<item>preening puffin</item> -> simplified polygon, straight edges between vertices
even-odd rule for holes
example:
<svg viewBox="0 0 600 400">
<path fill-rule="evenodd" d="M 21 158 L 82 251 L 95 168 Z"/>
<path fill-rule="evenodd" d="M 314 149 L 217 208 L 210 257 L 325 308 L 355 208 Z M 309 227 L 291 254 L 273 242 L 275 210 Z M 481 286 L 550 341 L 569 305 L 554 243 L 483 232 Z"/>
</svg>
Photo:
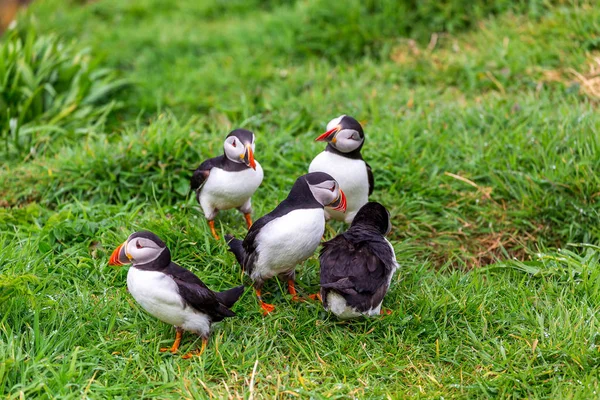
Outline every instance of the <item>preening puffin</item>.
<svg viewBox="0 0 600 400">
<path fill-rule="evenodd" d="M 398 267 L 393 247 L 384 236 L 390 231 L 391 225 L 388 211 L 380 204 L 376 202 L 369 202 L 358 211 L 348 230 L 329 241 L 324 243 L 320 255 L 320 295 L 325 309 L 333 313 L 341 319 L 346 319 L 362 316 L 376 315 L 380 313 L 383 299 L 388 290 L 394 272 Z"/>
<path fill-rule="evenodd" d="M 158 236 L 148 231 L 139 231 L 130 235 L 126 241 L 115 249 L 110 258 L 109 265 L 118 266 L 131 263 L 127 277 L 127 287 L 134 299 L 151 315 L 168 324 L 176 327 L 176 340 L 171 348 L 161 348 L 161 351 L 177 352 L 184 330 L 194 333 L 202 337 L 202 347 L 198 355 L 202 354 L 207 344 L 212 323 L 217 322 L 235 315 L 230 309 L 243 293 L 244 287 L 240 286 L 221 292 L 213 292 L 196 276 L 188 270 L 172 262 L 170 251 Z M 188 353 L 182 358 L 190 358 L 193 353 Z"/>
<path fill-rule="evenodd" d="M 346 197 L 336 181 L 328 174 L 320 172 L 303 175 L 296 180 L 288 196 L 272 211 L 256 221 L 243 241 L 227 235 L 226 239 L 238 262 L 253 281 L 257 296 L 261 306 L 266 313 L 272 312 L 275 306 L 262 302 L 261 289 L 265 281 L 275 276 L 279 276 L 288 281 L 288 290 L 294 299 L 298 299 L 295 287 L 295 267 L 315 253 L 323 235 L 325 226 L 324 206 L 328 206 L 343 213 L 346 208 Z"/>
<path fill-rule="evenodd" d="M 351 223 L 359 209 L 368 201 L 368 196 L 373 193 L 374 179 L 371 167 L 363 159 L 361 153 L 365 138 L 362 126 L 357 120 L 347 115 L 343 115 L 330 121 L 327 125 L 327 131 L 314 140 L 319 141 L 324 141 L 328 142 L 325 150 L 315 157 L 309 167 L 309 172 L 324 172 L 330 174 L 340 185 L 347 197 L 347 209 L 345 214 L 328 209 L 325 210 L 327 218 L 331 218 L 348 223 Z"/>
<path fill-rule="evenodd" d="M 234 208 L 238 209 L 244 214 L 248 229 L 252 225 L 251 214 L 251 197 L 260 185 L 263 179 L 263 170 L 259 163 L 254 159 L 255 137 L 253 132 L 243 129 L 236 129 L 229 133 L 224 143 L 224 154 L 204 161 L 194 172 L 190 182 L 191 189 L 196 191 L 197 199 L 208 221 L 212 235 L 219 241 L 214 225 L 214 219 L 218 211 Z"/>
</svg>

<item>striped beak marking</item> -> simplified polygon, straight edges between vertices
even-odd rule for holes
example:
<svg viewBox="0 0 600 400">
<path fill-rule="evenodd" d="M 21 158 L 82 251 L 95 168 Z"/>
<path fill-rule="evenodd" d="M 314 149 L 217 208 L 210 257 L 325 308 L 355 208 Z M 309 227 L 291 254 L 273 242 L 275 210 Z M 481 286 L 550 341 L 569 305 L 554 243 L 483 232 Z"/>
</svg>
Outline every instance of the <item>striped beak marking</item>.
<svg viewBox="0 0 600 400">
<path fill-rule="evenodd" d="M 341 127 L 342 126 L 338 125 L 333 128 L 327 131 L 316 138 L 315 141 L 321 141 L 332 142 L 334 145 L 336 142 L 336 135 L 341 129 Z"/>
</svg>

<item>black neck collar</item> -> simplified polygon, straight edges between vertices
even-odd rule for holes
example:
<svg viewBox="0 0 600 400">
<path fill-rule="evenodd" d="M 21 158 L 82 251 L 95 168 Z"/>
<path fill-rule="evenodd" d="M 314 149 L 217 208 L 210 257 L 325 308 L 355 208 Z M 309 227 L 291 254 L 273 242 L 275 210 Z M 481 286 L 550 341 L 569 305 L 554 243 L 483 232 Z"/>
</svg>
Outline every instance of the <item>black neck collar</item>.
<svg viewBox="0 0 600 400">
<path fill-rule="evenodd" d="M 333 153 L 340 156 L 352 159 L 357 159 L 362 160 L 361 149 L 364 143 L 364 141 L 358 148 L 350 152 L 346 153 L 342 152 L 338 150 L 329 143 L 327 145 L 325 151 Z"/>
</svg>

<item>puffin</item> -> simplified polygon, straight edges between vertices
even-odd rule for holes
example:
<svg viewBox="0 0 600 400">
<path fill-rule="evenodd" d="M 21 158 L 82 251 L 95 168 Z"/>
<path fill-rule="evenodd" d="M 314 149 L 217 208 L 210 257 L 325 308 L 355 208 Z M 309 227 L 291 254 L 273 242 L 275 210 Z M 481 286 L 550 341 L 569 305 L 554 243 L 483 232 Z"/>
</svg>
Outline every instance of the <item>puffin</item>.
<svg viewBox="0 0 600 400">
<path fill-rule="evenodd" d="M 139 231 L 130 235 L 126 241 L 115 249 L 110 258 L 109 265 L 116 266 L 131 264 L 127 276 L 127 288 L 136 301 L 150 314 L 163 322 L 176 326 L 176 338 L 171 348 L 160 348 L 161 352 L 169 351 L 174 354 L 178 351 L 179 345 L 184 331 L 194 333 L 202 338 L 202 347 L 199 352 L 187 353 L 183 358 L 191 358 L 194 354 L 201 355 L 206 348 L 212 324 L 236 315 L 231 308 L 244 292 L 244 285 L 220 292 L 215 292 L 210 289 L 193 273 L 171 261 L 171 253 L 162 240 L 155 234 L 149 231 Z"/>
<path fill-rule="evenodd" d="M 357 213 L 351 225 L 347 231 L 324 243 L 319 257 L 320 265 L 320 297 L 326 310 L 334 314 L 341 319 L 348 319 L 364 316 L 371 316 L 380 314 L 383 299 L 389 288 L 392 277 L 398 265 L 393 247 L 385 237 L 391 229 L 389 213 L 384 206 L 376 202 L 367 202 Z"/>
<path fill-rule="evenodd" d="M 324 172 L 330 174 L 339 184 L 347 196 L 347 209 L 345 213 L 341 213 L 334 210 L 326 209 L 326 217 L 341 221 L 350 224 L 358 211 L 368 200 L 373 191 L 374 185 L 374 178 L 370 165 L 363 160 L 361 152 L 365 139 L 363 128 L 357 120 L 347 115 L 343 115 L 330 121 L 327 125 L 326 131 L 314 140 L 328 142 L 325 150 L 316 156 L 309 165 L 308 172 Z"/>
<path fill-rule="evenodd" d="M 235 129 L 228 134 L 224 142 L 224 154 L 220 156 L 206 160 L 194 171 L 190 181 L 190 188 L 196 192 L 196 197 L 208 222 L 212 234 L 216 241 L 220 239 L 215 230 L 214 219 L 219 210 L 224 210 L 236 208 L 244 214 L 248 229 L 252 225 L 251 212 L 251 198 L 262 182 L 264 176 L 262 166 L 254 159 L 255 137 L 253 132 L 243 129 Z"/>
<path fill-rule="evenodd" d="M 316 172 L 300 176 L 295 182 L 287 197 L 274 210 L 260 218 L 251 227 L 243 241 L 227 234 L 226 240 L 232 252 L 245 273 L 251 278 L 259 303 L 265 314 L 272 313 L 274 306 L 263 301 L 261 291 L 265 281 L 273 277 L 277 276 L 287 281 L 289 293 L 294 301 L 300 300 L 295 289 L 295 266 L 314 254 L 324 234 L 325 224 L 324 206 L 330 207 L 343 213 L 346 208 L 346 196 L 335 179 L 331 175 L 321 172 Z"/>
</svg>

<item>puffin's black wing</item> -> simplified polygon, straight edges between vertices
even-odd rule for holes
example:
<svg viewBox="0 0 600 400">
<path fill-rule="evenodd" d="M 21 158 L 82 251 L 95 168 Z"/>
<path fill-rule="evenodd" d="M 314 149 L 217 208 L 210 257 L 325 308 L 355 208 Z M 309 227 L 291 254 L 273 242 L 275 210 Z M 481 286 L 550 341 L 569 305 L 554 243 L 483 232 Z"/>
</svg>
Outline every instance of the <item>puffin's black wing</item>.
<svg viewBox="0 0 600 400">
<path fill-rule="evenodd" d="M 253 223 L 242 243 L 245 254 L 242 267 L 248 274 L 252 274 L 253 265 L 257 255 L 256 253 L 256 249 L 258 245 L 256 239 L 261 229 L 267 224 L 278 217 L 278 215 L 276 215 L 272 212 L 263 216 Z"/>
<path fill-rule="evenodd" d="M 365 166 L 366 164 L 368 178 L 369 190 L 368 194 L 370 195 L 373 193 L 374 187 L 374 176 L 371 168 L 369 164 L 365 162 Z"/>
<path fill-rule="evenodd" d="M 197 190 L 201 188 L 205 182 L 209 175 L 211 169 L 220 165 L 222 160 L 223 156 L 218 157 L 209 159 L 202 162 L 198 168 L 194 171 L 192 176 L 190 180 L 190 186 L 192 190 Z"/>
<path fill-rule="evenodd" d="M 178 265 L 173 262 L 171 262 L 165 270 L 163 270 L 164 273 L 173 277 L 180 280 L 203 287 L 203 288 L 208 289 L 208 288 L 195 274 L 188 270 Z"/>
<path fill-rule="evenodd" d="M 367 241 L 355 244 L 346 239 L 342 234 L 335 238 L 323 244 L 323 248 L 320 255 L 320 269 L 321 273 L 320 282 L 322 288 L 335 290 L 344 296 L 348 304 L 361 311 L 365 311 L 379 304 L 382 300 L 387 290 L 388 274 L 392 272 L 377 255 L 373 253 Z"/>
<path fill-rule="evenodd" d="M 201 312 L 209 315 L 214 322 L 220 321 L 224 318 L 236 315 L 220 302 L 216 294 L 211 290 L 196 276 L 192 272 L 172 262 L 163 272 L 168 275 L 170 275 L 177 285 L 179 290 L 180 295 L 188 305 Z"/>
</svg>

